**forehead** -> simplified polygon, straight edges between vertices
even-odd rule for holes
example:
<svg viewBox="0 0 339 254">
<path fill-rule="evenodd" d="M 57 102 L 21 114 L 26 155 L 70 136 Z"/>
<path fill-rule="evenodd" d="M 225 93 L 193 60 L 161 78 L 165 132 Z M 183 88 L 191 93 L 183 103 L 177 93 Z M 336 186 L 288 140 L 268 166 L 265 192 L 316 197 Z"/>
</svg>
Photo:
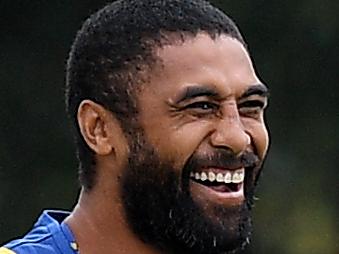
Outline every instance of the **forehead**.
<svg viewBox="0 0 339 254">
<path fill-rule="evenodd" d="M 199 59 L 204 62 L 207 60 L 211 60 L 211 58 L 218 60 L 219 57 L 229 56 L 242 56 L 239 60 L 243 61 L 250 60 L 247 51 L 241 43 L 236 39 L 227 35 L 222 34 L 213 38 L 208 34 L 202 32 L 194 36 L 184 35 L 184 37 L 180 37 L 173 35 L 169 37 L 172 43 L 168 43 L 163 46 L 156 49 L 156 55 L 160 57 L 165 63 L 169 63 L 173 61 L 179 61 L 184 64 L 189 62 L 191 58 L 195 58 Z M 179 55 L 183 53 L 185 53 L 186 58 L 177 58 L 178 54 Z"/>
<path fill-rule="evenodd" d="M 203 32 L 194 37 L 189 37 L 182 41 L 157 48 L 155 53 L 160 61 L 152 71 L 151 76 L 151 88 L 165 90 L 175 87 L 196 84 L 203 84 L 217 86 L 223 89 L 230 90 L 229 92 L 237 92 L 233 90 L 236 90 L 240 93 L 249 86 L 260 82 L 255 73 L 251 60 L 247 51 L 243 45 L 237 40 L 225 35 L 221 35 L 213 39 L 208 35 Z"/>
</svg>

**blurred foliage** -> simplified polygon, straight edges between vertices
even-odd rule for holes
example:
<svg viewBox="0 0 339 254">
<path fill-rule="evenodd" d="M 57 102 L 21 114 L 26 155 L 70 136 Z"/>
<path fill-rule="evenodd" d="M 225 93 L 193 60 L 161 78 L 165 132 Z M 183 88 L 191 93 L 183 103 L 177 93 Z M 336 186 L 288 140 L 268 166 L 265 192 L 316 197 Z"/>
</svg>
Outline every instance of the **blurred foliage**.
<svg viewBox="0 0 339 254">
<path fill-rule="evenodd" d="M 270 153 L 266 164 L 258 194 L 260 198 L 254 210 L 254 221 L 255 227 L 253 243 L 246 253 L 305 254 L 339 254 L 339 222 L 338 217 L 339 201 L 339 183 L 337 167 L 339 136 L 336 129 L 339 125 L 338 112 L 339 77 L 338 73 L 339 39 L 338 1 L 322 0 L 249 1 L 221 0 L 213 2 L 236 20 L 246 39 L 259 74 L 271 90 L 271 100 L 267 115 L 272 140 Z M 1 0 L 0 5 L 0 142 L 0 242 L 2 243 L 27 231 L 43 208 L 56 208 L 71 209 L 77 197 L 76 163 L 70 128 L 64 109 L 63 95 L 64 91 L 64 68 L 69 49 L 76 32 L 88 15 L 104 5 L 106 1 L 74 0 L 70 1 L 56 0 L 42 1 Z"/>
</svg>

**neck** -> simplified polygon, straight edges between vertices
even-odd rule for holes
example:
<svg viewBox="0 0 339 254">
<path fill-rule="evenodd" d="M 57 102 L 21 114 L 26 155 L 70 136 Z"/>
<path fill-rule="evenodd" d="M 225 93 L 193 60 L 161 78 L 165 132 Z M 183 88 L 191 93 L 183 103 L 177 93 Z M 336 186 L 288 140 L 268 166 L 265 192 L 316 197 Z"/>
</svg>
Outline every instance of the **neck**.
<svg viewBox="0 0 339 254">
<path fill-rule="evenodd" d="M 127 223 L 124 214 L 122 201 L 118 199 L 114 200 L 108 191 L 96 190 L 95 188 L 88 192 L 82 191 L 77 205 L 69 217 L 65 221 L 73 233 L 81 254 L 94 254 L 98 253 L 105 254 L 135 253 L 150 254 L 159 254 L 160 251 L 151 246 L 144 243 L 131 231 L 130 227 Z"/>
</svg>

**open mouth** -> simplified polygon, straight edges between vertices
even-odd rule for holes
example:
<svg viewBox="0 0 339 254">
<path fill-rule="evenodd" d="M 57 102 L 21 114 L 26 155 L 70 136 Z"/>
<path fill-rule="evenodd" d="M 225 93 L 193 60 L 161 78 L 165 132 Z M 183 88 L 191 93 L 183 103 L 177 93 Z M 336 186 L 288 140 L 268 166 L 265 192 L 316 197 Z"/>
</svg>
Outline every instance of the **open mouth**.
<svg viewBox="0 0 339 254">
<path fill-rule="evenodd" d="M 217 192 L 224 193 L 235 193 L 240 191 L 243 185 L 245 177 L 245 168 L 235 170 L 223 170 L 207 169 L 201 172 L 190 172 L 190 179 L 197 183 L 209 188 Z"/>
</svg>

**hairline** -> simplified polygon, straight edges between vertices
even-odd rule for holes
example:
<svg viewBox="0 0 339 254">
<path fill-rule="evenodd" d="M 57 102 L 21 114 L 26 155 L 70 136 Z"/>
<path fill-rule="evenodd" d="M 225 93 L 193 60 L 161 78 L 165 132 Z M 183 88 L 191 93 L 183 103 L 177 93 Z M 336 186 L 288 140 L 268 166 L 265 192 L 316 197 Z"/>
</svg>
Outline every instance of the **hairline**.
<svg viewBox="0 0 339 254">
<path fill-rule="evenodd" d="M 138 64 L 142 69 L 135 73 L 135 82 L 142 86 L 147 84 L 148 82 L 143 82 L 143 80 L 139 84 L 141 74 L 140 72 L 144 72 L 148 81 L 154 70 L 152 67 L 159 68 L 157 67 L 164 68 L 163 60 L 159 53 L 163 50 L 168 46 L 179 46 L 179 47 L 188 42 L 192 42 L 197 39 L 198 35 L 206 35 L 214 41 L 224 36 L 237 41 L 244 47 L 245 51 L 249 54 L 248 45 L 241 39 L 224 32 L 215 31 L 215 33 L 212 33 L 205 30 L 201 30 L 194 34 L 189 32 L 181 31 L 160 31 L 161 39 L 159 40 L 155 40 L 151 38 L 146 38 L 141 40 L 141 44 L 149 44 L 149 47 L 145 50 L 149 50 L 150 54 L 146 58 L 141 61 L 132 61 L 131 64 Z M 131 73 L 130 65 L 121 71 L 124 72 Z M 134 87 L 134 89 L 138 89 L 138 87 Z M 108 110 L 114 114 L 109 108 Z"/>
</svg>

